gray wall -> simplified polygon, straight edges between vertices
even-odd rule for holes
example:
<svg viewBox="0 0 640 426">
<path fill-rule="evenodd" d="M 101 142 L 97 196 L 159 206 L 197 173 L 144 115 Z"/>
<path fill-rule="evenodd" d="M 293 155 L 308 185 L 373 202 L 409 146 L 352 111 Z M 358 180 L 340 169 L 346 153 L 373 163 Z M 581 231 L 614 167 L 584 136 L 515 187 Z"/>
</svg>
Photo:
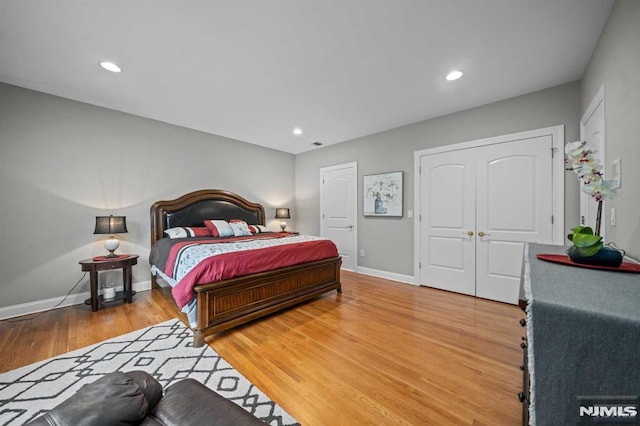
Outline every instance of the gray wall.
<svg viewBox="0 0 640 426">
<path fill-rule="evenodd" d="M 96 215 L 126 215 L 129 233 L 121 236 L 120 253 L 136 253 L 140 255 L 139 265 L 134 268 L 134 283 L 149 280 L 148 256 L 150 235 L 149 224 L 149 207 L 155 200 L 172 198 L 197 189 L 216 188 L 229 190 L 266 206 L 269 220 L 274 216 L 271 207 L 293 205 L 294 183 L 294 155 L 244 143 L 4 84 L 0 84 L 0 295 L 0 307 L 64 296 L 81 277 L 79 260 L 106 253 L 102 245 L 103 236 L 92 235 Z M 88 276 L 75 291 L 88 291 Z"/>
<path fill-rule="evenodd" d="M 413 220 L 406 217 L 406 210 L 413 210 L 414 151 L 533 129 L 565 124 L 565 140 L 570 141 L 579 139 L 580 99 L 580 82 L 574 82 L 556 87 L 410 125 L 297 155 L 295 159 L 296 189 L 296 225 L 298 231 L 316 234 L 320 233 L 319 192 L 319 170 L 323 167 L 350 162 L 358 162 L 358 249 L 365 249 L 365 257 L 358 257 L 358 266 L 413 276 Z M 399 170 L 404 171 L 404 217 L 399 219 L 362 217 L 362 175 Z M 575 223 L 572 219 L 578 216 L 579 197 L 577 179 L 566 173 L 565 226 L 571 226 Z"/>
<path fill-rule="evenodd" d="M 582 111 L 584 112 L 600 87 L 604 84 L 605 98 L 605 157 L 607 162 L 605 172 L 610 174 L 611 160 L 622 158 L 622 186 L 619 195 L 605 204 L 606 219 L 602 222 L 606 228 L 607 241 L 615 242 L 618 246 L 626 250 L 628 255 L 640 260 L 640 191 L 637 186 L 640 181 L 640 103 L 640 0 L 625 0 L 616 2 L 586 70 L 582 83 Z M 616 227 L 610 226 L 608 213 L 611 206 L 616 208 Z"/>
<path fill-rule="evenodd" d="M 134 281 L 148 281 L 146 258 L 149 243 L 148 210 L 152 201 L 170 198 L 200 188 L 226 188 L 270 207 L 294 205 L 291 228 L 307 233 L 319 234 L 319 168 L 354 161 L 358 163 L 358 214 L 359 248 L 365 249 L 366 256 L 357 258 L 360 266 L 409 275 L 413 274 L 413 220 L 406 217 L 406 211 L 413 208 L 413 153 L 418 150 L 564 123 L 566 142 L 579 139 L 579 118 L 600 86 L 605 84 L 605 115 L 608 161 L 622 157 L 623 185 L 620 195 L 609 204 L 617 209 L 618 226 L 612 228 L 606 220 L 608 239 L 625 248 L 630 255 L 640 259 L 640 198 L 635 184 L 640 180 L 640 119 L 640 25 L 640 1 L 617 1 L 585 73 L 583 80 L 319 149 L 295 156 L 23 89 L 0 83 L 0 292 L 0 307 L 64 295 L 80 276 L 78 260 L 103 253 L 101 238 L 92 234 L 95 214 L 126 214 L 130 232 L 123 237 L 121 251 L 141 253 L 141 265 L 134 269 Z M 397 170 L 405 171 L 404 218 L 364 218 L 361 214 L 362 175 Z M 576 225 L 578 218 L 578 185 L 574 174 L 566 173 L 565 229 Z M 168 174 L 160 169 L 170 163 L 173 170 Z M 86 278 L 78 291 L 88 291 Z"/>
</svg>

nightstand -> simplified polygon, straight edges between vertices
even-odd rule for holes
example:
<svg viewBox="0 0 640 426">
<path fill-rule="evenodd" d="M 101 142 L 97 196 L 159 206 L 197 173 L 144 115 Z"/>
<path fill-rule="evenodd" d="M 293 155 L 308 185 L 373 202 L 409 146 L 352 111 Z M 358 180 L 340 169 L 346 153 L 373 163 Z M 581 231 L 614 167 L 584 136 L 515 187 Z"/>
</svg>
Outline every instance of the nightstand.
<svg viewBox="0 0 640 426">
<path fill-rule="evenodd" d="M 79 263 L 81 266 L 81 270 L 90 273 L 90 279 L 91 297 L 83 302 L 88 305 L 91 305 L 92 311 L 97 311 L 100 305 L 120 300 L 124 300 L 128 303 L 132 303 L 132 297 L 135 293 L 132 289 L 132 267 L 137 264 L 138 255 L 120 255 L 115 258 L 98 257 L 90 259 L 81 260 Z M 103 296 L 98 294 L 98 272 L 101 271 L 115 270 L 116 269 L 123 269 L 123 281 L 124 291 L 116 293 L 115 297 L 110 300 L 104 300 Z"/>
</svg>

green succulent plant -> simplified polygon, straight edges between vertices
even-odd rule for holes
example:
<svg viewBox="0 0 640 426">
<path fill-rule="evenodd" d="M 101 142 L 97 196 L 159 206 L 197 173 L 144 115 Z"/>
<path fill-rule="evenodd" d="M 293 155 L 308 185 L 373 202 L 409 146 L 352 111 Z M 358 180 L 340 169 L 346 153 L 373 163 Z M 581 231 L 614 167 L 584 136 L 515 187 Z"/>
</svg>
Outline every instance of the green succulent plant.
<svg viewBox="0 0 640 426">
<path fill-rule="evenodd" d="M 595 255 L 603 246 L 602 237 L 598 235 L 594 235 L 593 229 L 587 226 L 577 226 L 571 229 L 573 233 L 568 235 L 568 239 L 572 241 L 579 255 L 585 257 L 589 257 Z"/>
</svg>

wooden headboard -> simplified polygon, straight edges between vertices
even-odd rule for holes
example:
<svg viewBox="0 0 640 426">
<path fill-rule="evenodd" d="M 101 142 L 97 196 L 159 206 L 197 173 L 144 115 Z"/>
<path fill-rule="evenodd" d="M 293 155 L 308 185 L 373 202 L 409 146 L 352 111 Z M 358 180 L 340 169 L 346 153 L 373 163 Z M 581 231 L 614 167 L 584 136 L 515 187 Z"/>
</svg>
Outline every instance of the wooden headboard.
<svg viewBox="0 0 640 426">
<path fill-rule="evenodd" d="M 151 230 L 151 244 L 164 237 L 164 230 L 178 226 L 204 226 L 203 221 L 207 219 L 221 219 L 225 220 L 238 219 L 244 220 L 249 224 L 265 225 L 265 210 L 261 204 L 250 202 L 238 195 L 228 191 L 213 189 L 209 189 L 191 192 L 173 200 L 155 202 L 150 208 Z"/>
</svg>

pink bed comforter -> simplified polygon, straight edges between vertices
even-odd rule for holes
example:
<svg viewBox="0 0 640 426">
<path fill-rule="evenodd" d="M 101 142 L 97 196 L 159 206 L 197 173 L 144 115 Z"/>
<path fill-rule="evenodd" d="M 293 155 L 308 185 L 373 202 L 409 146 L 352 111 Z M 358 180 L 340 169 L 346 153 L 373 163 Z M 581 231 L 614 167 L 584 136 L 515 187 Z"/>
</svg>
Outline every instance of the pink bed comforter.
<svg viewBox="0 0 640 426">
<path fill-rule="evenodd" d="M 166 274 L 178 280 L 178 284 L 172 289 L 172 293 L 180 309 L 195 297 L 194 287 L 199 285 L 300 264 L 338 256 L 337 246 L 330 240 L 318 237 L 304 236 L 293 236 L 283 233 L 260 235 L 219 240 L 208 240 L 195 242 L 184 241 L 173 246 L 164 270 Z"/>
</svg>

